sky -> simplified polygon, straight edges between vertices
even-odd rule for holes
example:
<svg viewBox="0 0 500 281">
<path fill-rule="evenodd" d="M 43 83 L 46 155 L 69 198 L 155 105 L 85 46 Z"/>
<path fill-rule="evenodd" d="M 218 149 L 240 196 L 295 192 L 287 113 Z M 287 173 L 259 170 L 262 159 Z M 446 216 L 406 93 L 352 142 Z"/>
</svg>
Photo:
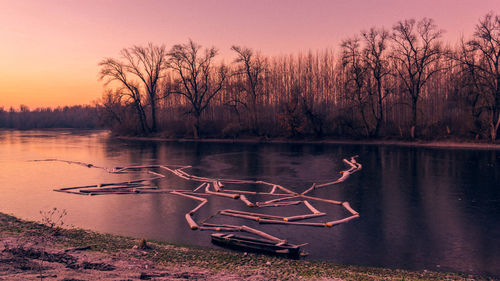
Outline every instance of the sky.
<svg viewBox="0 0 500 281">
<path fill-rule="evenodd" d="M 230 50 L 231 45 L 247 46 L 270 56 L 320 50 L 327 48 L 337 49 L 341 41 L 373 26 L 391 28 L 397 21 L 412 18 L 419 19 L 426 17 L 434 19 L 439 28 L 446 31 L 442 40 L 451 44 L 456 44 L 461 36 L 469 37 L 479 19 L 489 12 L 500 14 L 500 0 L 494 0 L 243 0 L 189 0 L 165 1 L 139 0 L 0 0 L 0 107 L 6 109 L 24 104 L 31 108 L 86 104 L 90 104 L 103 95 L 104 85 L 98 78 L 98 63 L 106 57 L 118 57 L 121 49 L 135 45 L 164 44 L 169 48 L 174 44 L 185 43 L 190 39 L 205 47 L 215 46 L 219 49 L 220 59 L 230 64 L 234 57 Z"/>
</svg>

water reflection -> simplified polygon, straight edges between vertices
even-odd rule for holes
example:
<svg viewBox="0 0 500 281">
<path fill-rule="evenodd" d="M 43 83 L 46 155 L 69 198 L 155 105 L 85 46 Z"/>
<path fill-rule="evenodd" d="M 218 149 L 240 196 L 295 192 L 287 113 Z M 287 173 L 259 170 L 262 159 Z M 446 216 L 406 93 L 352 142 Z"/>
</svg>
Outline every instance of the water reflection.
<svg viewBox="0 0 500 281">
<path fill-rule="evenodd" d="M 43 131 L 1 131 L 0 136 L 0 210 L 30 219 L 39 219 L 38 211 L 54 207 L 68 209 L 68 223 L 97 230 L 128 235 L 211 247 L 207 233 L 190 231 L 182 215 L 197 204 L 189 199 L 159 194 L 85 197 L 52 192 L 53 188 L 136 178 L 142 175 L 111 175 L 99 170 L 61 163 L 35 163 L 27 160 L 53 158 L 88 162 L 107 167 L 130 165 L 159 164 L 188 164 L 193 166 L 192 172 L 200 176 L 264 180 L 279 183 L 300 191 L 307 189 L 313 182 L 321 182 L 340 176 L 335 173 L 342 168 L 342 157 L 358 154 L 364 169 L 339 186 L 315 191 L 314 195 L 349 202 L 361 215 L 360 219 L 333 229 L 311 229 L 294 226 L 261 226 L 244 221 L 236 221 L 258 227 L 294 242 L 311 242 L 307 249 L 315 259 L 325 259 L 340 263 L 413 269 L 448 270 L 470 272 L 482 272 L 500 275 L 500 188 L 500 153 L 496 151 L 456 150 L 357 145 L 255 144 L 120 141 L 112 138 L 105 132 Z M 216 212 L 222 207 L 242 208 L 240 202 L 214 199 L 201 210 L 199 216 L 206 217 Z M 155 182 L 162 188 L 192 188 L 193 184 L 169 176 L 165 181 Z M 326 211 L 333 218 L 346 216 L 342 209 L 319 203 L 317 209 Z M 301 210 L 276 209 L 265 212 L 292 212 Z M 253 185 L 244 188 L 261 188 Z"/>
</svg>

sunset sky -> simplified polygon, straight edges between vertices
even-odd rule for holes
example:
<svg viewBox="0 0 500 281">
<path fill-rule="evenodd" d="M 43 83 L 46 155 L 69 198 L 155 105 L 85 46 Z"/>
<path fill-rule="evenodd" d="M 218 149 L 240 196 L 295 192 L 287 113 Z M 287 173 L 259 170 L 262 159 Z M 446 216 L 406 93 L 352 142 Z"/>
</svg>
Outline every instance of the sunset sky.
<svg viewBox="0 0 500 281">
<path fill-rule="evenodd" d="M 338 49 L 339 41 L 374 26 L 391 28 L 394 23 L 401 19 L 429 17 L 434 19 L 440 28 L 446 31 L 444 40 L 452 44 L 456 43 L 462 34 L 466 37 L 472 34 L 474 26 L 482 16 L 491 11 L 500 14 L 500 0 L 427 0 L 413 1 L 391 0 L 287 0 L 230 0 L 176 1 L 60 0 L 0 0 L 0 107 L 7 109 L 11 106 L 27 105 L 32 109 L 38 107 L 88 104 L 100 97 L 103 91 L 102 82 L 98 81 L 98 64 L 104 57 L 117 57 L 120 49 L 134 45 L 144 45 L 150 42 L 170 47 L 174 44 L 187 42 L 189 38 L 204 46 L 216 46 L 220 51 L 220 57 L 227 63 L 232 62 L 231 45 L 242 45 L 256 49 L 267 55 L 276 55 L 329 48 Z"/>
</svg>

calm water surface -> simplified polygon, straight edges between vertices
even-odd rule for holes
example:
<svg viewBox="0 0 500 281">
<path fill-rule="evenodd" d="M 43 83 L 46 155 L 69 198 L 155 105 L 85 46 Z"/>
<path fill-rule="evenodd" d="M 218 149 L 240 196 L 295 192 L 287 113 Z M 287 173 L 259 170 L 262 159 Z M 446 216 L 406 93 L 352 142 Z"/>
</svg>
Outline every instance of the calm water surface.
<svg viewBox="0 0 500 281">
<path fill-rule="evenodd" d="M 250 225 L 295 243 L 310 242 L 305 248 L 310 254 L 309 259 L 321 259 L 343 264 L 484 273 L 500 276 L 500 151 L 488 150 L 461 150 L 362 145 L 304 144 L 258 144 L 145 142 L 117 140 L 109 137 L 108 132 L 42 131 L 0 131 L 0 210 L 26 219 L 41 220 L 39 211 L 55 207 L 67 210 L 66 223 L 99 231 L 187 244 L 212 247 L 208 232 L 190 231 L 183 215 L 197 204 L 192 200 L 172 195 L 162 194 L 94 196 L 90 197 L 53 192 L 53 188 L 109 182 L 125 179 L 140 178 L 141 174 L 112 175 L 97 169 L 57 162 L 33 162 L 29 160 L 53 158 L 85 162 L 107 167 L 150 164 L 172 164 L 193 165 L 191 172 L 197 175 L 212 177 L 264 180 L 280 184 L 297 191 L 303 191 L 313 183 L 336 179 L 344 166 L 341 159 L 358 154 L 364 170 L 353 175 L 343 184 L 315 191 L 313 195 L 347 202 L 362 215 L 358 219 L 331 229 L 265 225 L 229 218 L 215 218 L 229 223 Z M 213 198 L 199 213 L 200 219 L 213 214 L 222 208 L 244 209 L 240 201 Z M 315 203 L 317 208 L 328 213 L 331 220 L 346 217 L 343 208 Z M 161 188 L 190 188 L 190 184 L 173 177 L 155 183 Z M 265 210 L 281 215 L 304 213 L 301 206 Z"/>
</svg>

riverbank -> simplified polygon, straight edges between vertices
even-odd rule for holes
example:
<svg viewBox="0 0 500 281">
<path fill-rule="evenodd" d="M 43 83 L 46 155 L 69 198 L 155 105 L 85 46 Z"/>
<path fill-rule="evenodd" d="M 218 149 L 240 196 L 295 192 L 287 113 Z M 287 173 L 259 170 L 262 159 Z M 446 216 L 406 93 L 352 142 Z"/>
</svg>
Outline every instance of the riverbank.
<svg viewBox="0 0 500 281">
<path fill-rule="evenodd" d="M 34 222 L 24 221 L 0 212 L 0 280 L 35 280 L 39 279 L 48 280 L 168 280 L 176 279 L 187 280 L 197 279 L 202 280 L 490 280 L 486 277 L 465 274 L 432 272 L 336 265 L 328 262 L 300 260 L 293 260 L 256 254 L 182 246 L 159 242 L 142 243 L 140 239 L 100 233 L 79 229 L 59 229 Z"/>
<path fill-rule="evenodd" d="M 193 139 L 185 138 L 175 139 L 177 138 L 168 138 L 153 136 L 142 137 L 138 136 L 125 136 L 115 135 L 114 138 L 125 140 L 148 141 L 182 142 L 206 142 L 229 143 L 273 143 L 280 144 L 287 143 L 310 144 L 347 144 L 366 145 L 389 146 L 416 147 L 441 148 L 446 149 L 469 149 L 492 150 L 500 150 L 500 143 L 482 142 L 474 142 L 455 140 L 438 140 L 430 141 L 418 140 L 412 141 L 376 139 L 372 140 L 366 139 L 355 140 L 341 139 L 295 139 L 273 138 L 236 138 L 232 139 L 210 138 Z"/>
</svg>

